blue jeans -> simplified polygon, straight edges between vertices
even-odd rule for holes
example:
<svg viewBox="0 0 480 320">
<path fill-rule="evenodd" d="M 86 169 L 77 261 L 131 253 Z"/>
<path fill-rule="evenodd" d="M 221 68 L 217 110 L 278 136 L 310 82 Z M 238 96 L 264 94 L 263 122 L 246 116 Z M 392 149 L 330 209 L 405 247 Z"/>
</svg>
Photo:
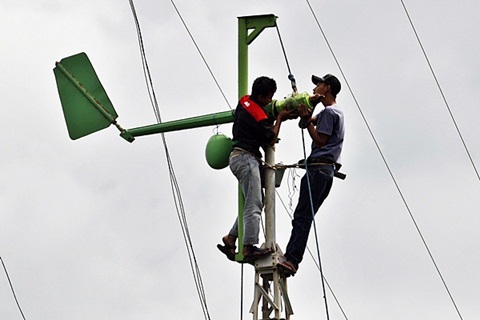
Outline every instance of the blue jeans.
<svg viewBox="0 0 480 320">
<path fill-rule="evenodd" d="M 312 166 L 308 168 L 308 172 L 304 175 L 301 181 L 299 197 L 298 203 L 294 212 L 294 216 L 292 222 L 292 230 L 290 239 L 287 245 L 285 256 L 287 259 L 297 265 L 302 261 L 306 246 L 314 215 L 318 210 L 323 202 L 327 197 L 330 191 L 333 181 L 334 168 L 333 165 L 321 165 L 319 166 Z M 313 207 L 313 214 L 312 212 L 309 187 L 307 181 L 307 177 L 309 177 Z"/>
<path fill-rule="evenodd" d="M 232 172 L 235 175 L 239 182 L 240 187 L 245 197 L 243 214 L 244 232 L 243 245 L 251 245 L 259 243 L 259 227 L 262 209 L 263 209 L 263 196 L 261 184 L 260 161 L 253 155 L 244 151 L 233 150 L 229 159 L 229 165 Z M 238 237 L 238 220 L 237 218 L 229 234 Z"/>
</svg>

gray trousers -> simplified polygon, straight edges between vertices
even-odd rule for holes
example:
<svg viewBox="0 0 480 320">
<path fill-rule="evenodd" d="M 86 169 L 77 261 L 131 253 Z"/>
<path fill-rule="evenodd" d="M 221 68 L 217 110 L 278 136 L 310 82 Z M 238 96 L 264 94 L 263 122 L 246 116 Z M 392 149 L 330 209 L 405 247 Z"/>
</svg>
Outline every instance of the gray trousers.
<svg viewBox="0 0 480 320">
<path fill-rule="evenodd" d="M 251 245 L 259 243 L 259 227 L 263 205 L 263 197 L 261 183 L 260 163 L 258 159 L 250 153 L 237 150 L 233 150 L 229 159 L 229 165 L 232 172 L 235 175 L 239 182 L 240 187 L 243 192 L 245 198 L 243 215 L 244 231 L 243 245 Z M 238 220 L 237 218 L 229 234 L 238 237 Z"/>
</svg>

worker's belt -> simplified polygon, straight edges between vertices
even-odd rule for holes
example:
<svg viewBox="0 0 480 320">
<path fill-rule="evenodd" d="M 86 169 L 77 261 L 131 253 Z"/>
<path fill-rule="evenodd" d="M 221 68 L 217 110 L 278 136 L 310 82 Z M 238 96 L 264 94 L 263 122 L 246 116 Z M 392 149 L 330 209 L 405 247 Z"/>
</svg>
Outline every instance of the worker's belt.
<svg viewBox="0 0 480 320">
<path fill-rule="evenodd" d="M 326 158 L 320 157 L 316 158 L 307 158 L 307 164 L 316 165 L 329 165 L 334 166 L 334 176 L 343 180 L 346 178 L 346 175 L 338 171 L 340 170 L 341 164 L 334 162 L 331 160 Z M 304 159 L 303 159 L 298 162 L 298 166 L 301 168 L 305 168 L 305 163 Z"/>
<path fill-rule="evenodd" d="M 339 169 L 341 165 L 336 163 L 333 161 L 329 159 L 321 157 L 317 157 L 319 158 L 307 158 L 307 164 L 322 165 L 332 165 Z M 299 166 L 304 166 L 304 159 L 298 161 Z"/>
<path fill-rule="evenodd" d="M 330 164 L 334 165 L 336 163 L 331 160 L 326 158 L 320 157 L 318 158 L 307 158 L 307 163 L 310 164 Z"/>
</svg>

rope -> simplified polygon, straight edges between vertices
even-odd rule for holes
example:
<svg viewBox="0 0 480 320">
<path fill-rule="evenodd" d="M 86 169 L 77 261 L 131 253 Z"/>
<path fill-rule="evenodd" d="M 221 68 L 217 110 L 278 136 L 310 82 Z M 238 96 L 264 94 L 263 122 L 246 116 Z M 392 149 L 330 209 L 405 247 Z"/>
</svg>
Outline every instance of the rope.
<svg viewBox="0 0 480 320">
<path fill-rule="evenodd" d="M 319 243 L 317 233 L 315 221 L 315 212 L 314 212 L 312 195 L 310 183 L 307 160 L 304 137 L 304 130 L 301 130 L 302 134 L 303 149 L 304 155 L 304 161 L 305 165 L 307 182 L 309 191 L 310 204 L 312 211 L 312 221 L 314 228 L 315 237 L 317 246 L 317 251 L 319 271 L 320 272 L 322 288 L 324 301 L 327 320 L 329 320 L 329 315 L 327 298 L 325 288 L 324 277 L 321 262 Z M 287 67 L 289 73 L 288 78 L 291 82 L 292 88 L 295 94 L 297 90 L 295 79 L 291 71 L 289 63 L 283 43 L 278 26 L 276 23 L 277 32 L 282 49 Z"/>
<path fill-rule="evenodd" d="M 320 248 L 315 220 L 315 213 L 313 205 L 313 201 L 311 188 L 310 181 L 308 166 L 306 152 L 304 136 L 304 129 L 302 129 L 302 140 L 305 165 L 306 174 L 305 172 L 309 193 L 309 197 L 312 216 L 312 223 L 314 228 L 314 232 L 317 251 L 318 265 L 321 278 L 322 289 L 325 307 L 326 319 L 329 320 L 329 314 L 327 298 L 325 288 L 324 277 L 322 265 L 321 261 Z"/>
<path fill-rule="evenodd" d="M 297 91 L 296 81 L 291 71 L 289 63 L 283 43 L 278 26 L 277 22 L 275 25 L 279 39 L 283 53 L 285 60 L 288 72 L 289 72 L 288 78 L 291 82 L 292 90 L 293 90 L 295 94 Z"/>
<path fill-rule="evenodd" d="M 26 319 L 22 310 L 19 303 L 17 298 L 11 281 L 5 265 L 3 260 L 0 256 L 0 260 L 2 264 L 3 268 L 11 289 L 14 299 L 19 310 L 23 319 L 25 320 Z"/>
<path fill-rule="evenodd" d="M 191 269 L 204 316 L 206 320 L 210 319 L 204 288 L 192 241 L 190 235 L 181 193 L 175 173 L 164 133 L 161 134 L 161 135 L 169 171 L 170 181 L 173 196 L 177 214 L 181 227 L 188 254 Z M 136 27 L 141 56 L 145 79 L 151 103 L 158 123 L 161 123 L 161 118 L 160 111 L 156 97 L 152 79 L 148 66 L 147 60 L 143 43 L 140 26 L 134 5 L 133 0 L 129 0 Z"/>
</svg>

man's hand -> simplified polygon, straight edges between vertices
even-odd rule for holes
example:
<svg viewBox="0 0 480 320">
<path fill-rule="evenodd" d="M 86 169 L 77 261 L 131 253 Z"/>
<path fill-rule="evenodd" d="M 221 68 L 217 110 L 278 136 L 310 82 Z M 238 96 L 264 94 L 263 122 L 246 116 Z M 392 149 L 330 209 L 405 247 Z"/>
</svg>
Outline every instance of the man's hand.
<svg viewBox="0 0 480 320">
<path fill-rule="evenodd" d="M 311 122 L 311 118 L 313 110 L 309 110 L 304 104 L 301 104 L 298 109 L 299 117 L 300 115 L 299 127 L 303 129 L 307 128 L 310 124 Z"/>
<path fill-rule="evenodd" d="M 302 119 L 311 117 L 312 113 L 313 110 L 309 110 L 305 104 L 300 104 L 299 108 L 298 109 L 298 114 Z"/>
<path fill-rule="evenodd" d="M 317 93 L 313 95 L 309 98 L 311 104 L 315 107 L 325 96 Z"/>
<path fill-rule="evenodd" d="M 286 120 L 299 118 L 298 117 L 299 115 L 297 111 L 298 110 L 292 109 L 293 110 L 288 110 L 285 108 L 281 110 L 277 117 L 277 121 L 281 121 L 282 122 Z"/>
</svg>

